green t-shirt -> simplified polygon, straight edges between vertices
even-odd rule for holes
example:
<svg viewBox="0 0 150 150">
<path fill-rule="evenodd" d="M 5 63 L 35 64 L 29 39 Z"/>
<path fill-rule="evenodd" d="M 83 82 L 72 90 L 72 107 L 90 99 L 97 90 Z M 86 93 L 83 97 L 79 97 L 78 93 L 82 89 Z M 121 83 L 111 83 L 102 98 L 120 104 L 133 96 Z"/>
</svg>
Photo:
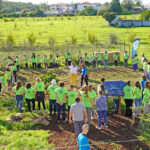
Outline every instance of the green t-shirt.
<svg viewBox="0 0 150 150">
<path fill-rule="evenodd" d="M 125 59 L 123 60 L 128 60 L 129 56 L 129 55 L 125 53 L 123 58 Z"/>
<path fill-rule="evenodd" d="M 144 98 L 143 96 L 143 100 L 145 103 L 149 103 L 150 90 L 147 88 L 145 88 L 143 94 Z"/>
<path fill-rule="evenodd" d="M 31 59 L 32 63 L 36 63 L 36 57 L 33 57 L 32 55 Z"/>
<path fill-rule="evenodd" d="M 78 94 L 76 91 L 69 91 L 67 92 L 68 100 L 68 106 L 72 106 L 70 105 L 75 104 L 75 100 Z"/>
<path fill-rule="evenodd" d="M 105 53 L 104 56 L 104 60 L 108 60 L 108 55 L 109 57 L 108 53 Z"/>
<path fill-rule="evenodd" d="M 118 59 L 118 55 L 114 54 L 113 57 L 113 58 L 116 62 Z"/>
<path fill-rule="evenodd" d="M 124 99 L 133 99 L 133 87 L 131 86 L 126 85 L 123 89 L 124 95 Z"/>
<path fill-rule="evenodd" d="M 34 89 L 32 88 L 27 89 L 26 87 L 25 92 L 25 98 L 28 99 L 34 99 L 35 95 L 34 97 Z"/>
<path fill-rule="evenodd" d="M 82 54 L 80 53 L 79 52 L 78 57 L 82 57 Z"/>
<path fill-rule="evenodd" d="M 0 77 L 2 81 L 2 84 L 6 84 L 7 82 L 6 83 L 6 79 L 5 75 Z"/>
<path fill-rule="evenodd" d="M 59 62 L 59 58 L 56 58 L 55 61 L 56 64 L 60 63 Z"/>
<path fill-rule="evenodd" d="M 50 63 L 53 63 L 53 58 L 50 57 L 49 60 Z"/>
<path fill-rule="evenodd" d="M 25 58 L 24 61 L 25 64 L 28 64 L 28 58 Z"/>
<path fill-rule="evenodd" d="M 134 57 L 132 60 L 132 64 L 136 64 L 136 61 Z"/>
<path fill-rule="evenodd" d="M 84 94 L 84 91 L 80 91 L 80 93 L 82 97 L 82 102 L 86 108 L 91 108 L 92 106 L 91 100 L 93 97 L 91 93 L 89 91 L 88 94 L 89 97 L 88 98 L 86 94 Z"/>
<path fill-rule="evenodd" d="M 17 64 L 13 65 L 15 66 L 12 66 L 12 70 L 15 71 L 17 71 Z"/>
<path fill-rule="evenodd" d="M 135 57 L 135 64 L 138 64 L 138 57 Z"/>
<path fill-rule="evenodd" d="M 67 56 L 68 61 L 72 61 L 72 56 L 70 55 Z"/>
<path fill-rule="evenodd" d="M 88 56 L 85 56 L 84 59 L 84 61 L 88 62 Z"/>
<path fill-rule="evenodd" d="M 95 99 L 96 97 L 96 91 L 92 90 L 90 93 L 90 91 L 88 92 L 92 95 L 92 99 Z"/>
<path fill-rule="evenodd" d="M 57 96 L 59 102 L 62 103 L 64 99 L 66 94 L 67 94 L 67 92 L 65 88 L 60 88 L 62 87 L 58 88 L 57 88 L 55 92 Z M 66 101 L 63 102 L 66 103 Z"/>
<path fill-rule="evenodd" d="M 16 65 L 19 65 L 19 58 L 17 58 L 16 61 Z"/>
<path fill-rule="evenodd" d="M 100 54 L 97 55 L 97 60 L 100 61 L 102 60 L 102 55 Z"/>
<path fill-rule="evenodd" d="M 52 100 L 56 100 L 55 95 L 55 90 L 60 87 L 57 85 L 49 85 L 47 89 L 50 95 L 49 94 L 49 99 Z"/>
<path fill-rule="evenodd" d="M 12 75 L 10 71 L 7 71 L 7 80 L 11 80 Z"/>
<path fill-rule="evenodd" d="M 41 58 L 39 57 L 37 57 L 37 63 L 41 63 Z"/>
<path fill-rule="evenodd" d="M 20 87 L 17 91 L 16 86 L 12 89 L 14 90 L 16 95 L 23 95 L 23 91 L 24 91 L 23 87 Z"/>
<path fill-rule="evenodd" d="M 137 99 L 142 97 L 142 89 L 140 89 L 136 87 L 135 87 L 133 91 L 134 95 L 134 99 Z"/>
<path fill-rule="evenodd" d="M 66 53 L 64 53 L 66 60 L 68 56 L 68 52 L 65 52 Z"/>
<path fill-rule="evenodd" d="M 46 57 L 44 57 L 44 63 L 47 63 L 48 62 L 48 58 Z"/>
<path fill-rule="evenodd" d="M 92 61 L 96 60 L 96 56 L 92 56 Z"/>
<path fill-rule="evenodd" d="M 39 92 L 44 92 L 45 87 L 44 82 L 38 82 L 40 83 L 36 83 L 35 86 L 35 90 Z"/>
<path fill-rule="evenodd" d="M 8 60 L 8 64 L 12 63 L 12 62 L 9 58 Z"/>
<path fill-rule="evenodd" d="M 143 69 L 145 70 L 147 67 L 148 62 L 147 64 L 147 62 L 143 62 Z"/>
<path fill-rule="evenodd" d="M 150 72 L 150 65 L 147 66 L 147 71 Z"/>
</svg>

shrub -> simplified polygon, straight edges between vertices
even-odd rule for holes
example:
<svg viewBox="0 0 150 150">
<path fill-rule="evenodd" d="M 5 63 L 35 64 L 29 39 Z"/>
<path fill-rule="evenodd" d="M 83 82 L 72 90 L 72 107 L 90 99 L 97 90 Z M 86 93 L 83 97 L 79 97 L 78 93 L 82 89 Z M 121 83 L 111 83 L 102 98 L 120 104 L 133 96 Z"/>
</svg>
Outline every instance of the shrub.
<svg viewBox="0 0 150 150">
<path fill-rule="evenodd" d="M 71 20 L 71 16 L 67 16 L 67 19 L 70 20 Z"/>
<path fill-rule="evenodd" d="M 147 11 L 143 11 L 141 14 L 140 18 L 143 20 L 149 20 L 150 18 L 150 11 L 146 10 Z"/>
<path fill-rule="evenodd" d="M 109 40 L 111 44 L 117 44 L 118 42 L 118 36 L 114 33 L 110 33 L 109 36 Z"/>
<path fill-rule="evenodd" d="M 95 33 L 88 33 L 88 41 L 92 44 L 96 42 L 97 40 Z"/>
<path fill-rule="evenodd" d="M 127 36 L 127 38 L 130 43 L 133 43 L 136 37 L 136 36 L 135 32 L 130 32 Z"/>
<path fill-rule="evenodd" d="M 55 40 L 56 41 L 54 36 L 52 35 L 50 35 L 48 39 L 49 48 L 50 47 L 52 47 L 53 48 L 55 44 Z"/>
<path fill-rule="evenodd" d="M 110 25 L 111 23 L 116 17 L 116 13 L 114 12 L 107 12 L 103 14 L 103 16 L 109 23 Z"/>
<path fill-rule="evenodd" d="M 73 33 L 70 37 L 70 40 L 73 45 L 77 43 L 77 38 Z"/>
<path fill-rule="evenodd" d="M 6 42 L 8 46 L 12 46 L 15 42 L 15 39 L 12 33 L 8 33 L 6 36 Z"/>
<path fill-rule="evenodd" d="M 35 44 L 37 38 L 36 37 L 33 32 L 31 34 L 30 32 L 27 36 L 28 41 L 31 47 L 32 46 Z"/>
</svg>

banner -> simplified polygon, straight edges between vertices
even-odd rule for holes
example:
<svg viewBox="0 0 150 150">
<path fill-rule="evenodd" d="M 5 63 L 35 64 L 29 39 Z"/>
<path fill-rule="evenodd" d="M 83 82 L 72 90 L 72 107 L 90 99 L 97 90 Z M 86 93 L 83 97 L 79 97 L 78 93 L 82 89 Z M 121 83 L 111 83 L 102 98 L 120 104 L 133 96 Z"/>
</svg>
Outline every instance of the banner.
<svg viewBox="0 0 150 150">
<path fill-rule="evenodd" d="M 126 86 L 126 82 L 120 81 L 106 81 L 104 82 L 103 82 L 105 89 L 106 91 L 107 89 L 108 96 L 123 96 L 124 95 L 123 90 L 124 86 Z"/>
<path fill-rule="evenodd" d="M 136 53 L 137 55 L 137 50 L 140 40 L 141 39 L 135 39 L 133 44 L 132 53 L 132 58 Z"/>
</svg>

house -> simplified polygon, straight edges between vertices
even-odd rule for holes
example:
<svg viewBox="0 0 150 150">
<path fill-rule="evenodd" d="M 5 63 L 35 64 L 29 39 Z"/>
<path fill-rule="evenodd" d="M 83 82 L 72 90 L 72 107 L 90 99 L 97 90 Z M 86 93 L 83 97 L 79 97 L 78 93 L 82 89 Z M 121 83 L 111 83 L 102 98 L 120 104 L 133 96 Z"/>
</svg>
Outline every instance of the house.
<svg viewBox="0 0 150 150">
<path fill-rule="evenodd" d="M 93 10 L 98 10 L 104 8 L 105 8 L 105 6 L 100 4 L 101 3 L 97 3 L 83 2 L 85 3 L 81 3 L 77 4 L 77 11 L 81 11 L 87 7 L 93 6 L 92 7 L 95 9 Z"/>
<path fill-rule="evenodd" d="M 144 6 L 145 11 L 146 10 L 150 10 L 150 6 Z"/>
<path fill-rule="evenodd" d="M 144 6 L 140 7 L 142 6 L 138 6 L 134 8 L 134 11 L 139 12 L 146 10 L 150 10 L 150 6 Z"/>
</svg>

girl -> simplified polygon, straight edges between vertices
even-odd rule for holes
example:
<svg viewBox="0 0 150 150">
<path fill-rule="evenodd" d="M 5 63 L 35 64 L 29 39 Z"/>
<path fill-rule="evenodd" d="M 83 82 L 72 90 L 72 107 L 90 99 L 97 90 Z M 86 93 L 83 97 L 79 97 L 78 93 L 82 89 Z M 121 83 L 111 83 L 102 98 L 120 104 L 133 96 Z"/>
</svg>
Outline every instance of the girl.
<svg viewBox="0 0 150 150">
<path fill-rule="evenodd" d="M 23 98 L 24 90 L 22 86 L 22 84 L 19 80 L 17 83 L 17 85 L 12 89 L 15 91 L 16 97 L 16 105 L 17 109 L 19 107 L 19 111 L 21 114 L 22 110 Z M 19 105 L 20 105 L 21 106 L 19 106 Z"/>
<path fill-rule="evenodd" d="M 82 87 L 79 91 L 82 97 L 82 105 L 83 103 L 85 107 L 87 112 L 88 118 L 88 124 L 90 125 L 91 120 L 91 116 L 93 104 L 93 98 L 91 93 L 89 92 L 87 84 L 86 87 L 85 85 L 83 89 Z"/>
<path fill-rule="evenodd" d="M 32 53 L 31 59 L 32 63 L 32 67 L 34 71 L 36 68 L 36 58 L 35 53 Z"/>
<path fill-rule="evenodd" d="M 93 85 L 89 85 L 89 91 L 92 95 L 93 103 L 92 113 L 91 120 L 95 119 L 94 118 L 94 109 L 96 101 L 96 92 L 92 86 Z"/>
<path fill-rule="evenodd" d="M 71 78 L 72 85 L 76 85 L 77 75 L 77 69 L 78 69 L 74 62 L 73 61 L 71 66 L 69 66 Z"/>
<path fill-rule="evenodd" d="M 44 61 L 45 69 L 48 69 L 48 59 L 46 54 L 44 57 Z"/>
<path fill-rule="evenodd" d="M 41 103 L 42 101 L 43 109 L 46 110 L 45 107 L 45 100 L 44 102 L 45 94 L 44 92 L 45 88 L 44 82 L 42 82 L 41 78 L 36 78 L 37 84 L 36 82 L 34 89 L 35 87 L 36 93 L 36 99 L 38 102 L 38 108 L 40 113 L 41 105 Z"/>
<path fill-rule="evenodd" d="M 137 70 L 137 66 L 135 56 L 132 57 L 133 70 L 135 72 Z"/>
<path fill-rule="evenodd" d="M 134 99 L 134 106 L 135 108 L 138 107 L 142 106 L 142 89 L 139 81 L 138 81 L 135 83 L 135 87 L 133 91 Z M 140 114 L 138 113 L 140 112 L 138 108 L 134 113 L 136 114 Z"/>
<path fill-rule="evenodd" d="M 31 111 L 31 101 L 32 103 L 32 108 L 34 112 L 35 108 L 35 103 L 34 90 L 31 86 L 31 83 L 27 82 L 29 83 L 26 83 L 25 93 L 25 97 L 28 107 L 30 113 Z"/>
<path fill-rule="evenodd" d="M 124 95 L 124 99 L 126 104 L 126 116 L 131 118 L 132 116 L 132 107 L 131 109 L 133 102 L 133 87 L 131 86 L 131 82 L 129 81 L 127 81 L 127 85 L 123 88 Z"/>
<path fill-rule="evenodd" d="M 51 53 L 50 56 L 49 60 L 50 68 L 53 68 L 53 57 Z"/>
<path fill-rule="evenodd" d="M 150 97 L 150 87 L 149 82 L 146 82 L 145 84 L 145 88 L 143 94 L 144 98 L 143 96 L 144 106 L 144 113 L 148 113 L 149 111 Z"/>
</svg>

